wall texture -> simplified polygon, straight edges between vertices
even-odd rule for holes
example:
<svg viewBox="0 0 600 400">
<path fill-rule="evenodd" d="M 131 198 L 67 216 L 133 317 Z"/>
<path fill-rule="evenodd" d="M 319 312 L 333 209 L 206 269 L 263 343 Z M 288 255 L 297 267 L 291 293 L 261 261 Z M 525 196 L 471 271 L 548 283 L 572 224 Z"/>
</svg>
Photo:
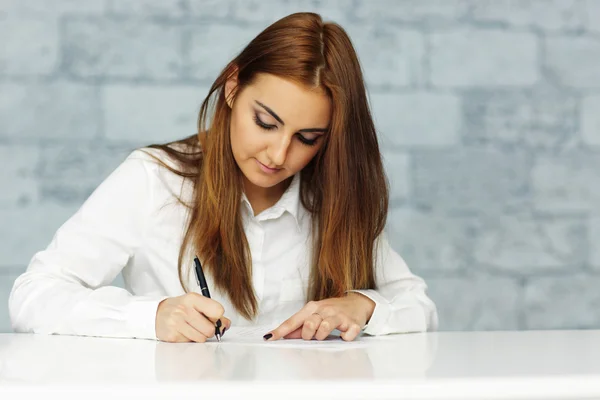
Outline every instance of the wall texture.
<svg viewBox="0 0 600 400">
<path fill-rule="evenodd" d="M 441 330 L 600 328 L 600 251 L 594 244 L 600 237 L 600 17 L 599 0 L 435 0 L 390 1 L 356 0 L 315 1 L 237 0 L 0 0 L 0 264 L 0 331 L 10 331 L 5 303 L 14 278 L 24 270 L 34 252 L 46 246 L 55 231 L 135 146 L 178 138 L 194 132 L 199 104 L 220 68 L 263 28 L 281 16 L 297 11 L 316 11 L 346 27 L 356 46 L 367 78 L 370 99 L 383 144 L 392 191 L 389 227 L 392 243 L 416 273 L 424 277 L 439 308 Z"/>
</svg>

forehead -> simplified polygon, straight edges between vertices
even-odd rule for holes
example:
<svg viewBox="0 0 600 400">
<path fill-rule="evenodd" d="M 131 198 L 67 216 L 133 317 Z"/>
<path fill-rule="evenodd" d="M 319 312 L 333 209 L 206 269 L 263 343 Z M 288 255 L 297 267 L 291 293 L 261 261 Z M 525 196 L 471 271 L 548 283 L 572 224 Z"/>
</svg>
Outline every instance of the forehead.
<svg viewBox="0 0 600 400">
<path fill-rule="evenodd" d="M 309 128 L 326 127 L 329 123 L 331 111 L 331 102 L 329 96 L 320 88 L 313 89 L 286 79 L 269 74 L 258 74 L 253 82 L 244 90 L 245 98 L 253 103 L 257 100 L 272 109 L 284 121 L 285 125 L 291 125 L 299 129 L 304 127 Z"/>
</svg>

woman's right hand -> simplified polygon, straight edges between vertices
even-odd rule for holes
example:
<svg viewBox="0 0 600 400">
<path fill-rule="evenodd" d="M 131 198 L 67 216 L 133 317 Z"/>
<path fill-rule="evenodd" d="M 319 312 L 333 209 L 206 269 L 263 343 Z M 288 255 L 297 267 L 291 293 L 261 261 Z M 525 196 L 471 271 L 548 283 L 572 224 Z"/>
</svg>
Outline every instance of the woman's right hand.
<svg viewBox="0 0 600 400">
<path fill-rule="evenodd" d="M 197 293 L 192 292 L 180 296 L 167 298 L 160 302 L 157 309 L 155 324 L 156 335 L 159 340 L 167 342 L 196 342 L 203 343 L 209 338 L 215 336 L 215 327 L 216 321 L 220 319 L 222 324 L 220 330 L 221 336 L 231 325 L 231 321 L 223 316 L 224 312 L 223 306 L 214 300 L 203 296 Z"/>
</svg>

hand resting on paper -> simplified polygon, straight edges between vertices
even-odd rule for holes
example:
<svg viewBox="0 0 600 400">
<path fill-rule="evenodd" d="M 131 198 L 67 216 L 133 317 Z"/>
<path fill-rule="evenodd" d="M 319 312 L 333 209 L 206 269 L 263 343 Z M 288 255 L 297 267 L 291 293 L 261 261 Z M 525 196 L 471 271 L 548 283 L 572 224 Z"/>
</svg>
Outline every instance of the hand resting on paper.
<svg viewBox="0 0 600 400">
<path fill-rule="evenodd" d="M 361 294 L 352 292 L 342 297 L 308 302 L 301 310 L 292 316 L 275 329 L 265 335 L 263 339 L 268 340 L 289 339 L 324 340 L 336 329 L 341 332 L 341 339 L 351 341 L 355 339 L 370 319 L 376 305 L 371 299 Z"/>
</svg>

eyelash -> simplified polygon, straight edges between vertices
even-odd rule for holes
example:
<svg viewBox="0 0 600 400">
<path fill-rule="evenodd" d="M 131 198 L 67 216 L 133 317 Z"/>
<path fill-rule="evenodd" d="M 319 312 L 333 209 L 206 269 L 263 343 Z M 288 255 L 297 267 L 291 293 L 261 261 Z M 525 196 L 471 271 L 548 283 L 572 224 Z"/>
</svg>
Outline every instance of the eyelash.
<svg viewBox="0 0 600 400">
<path fill-rule="evenodd" d="M 255 123 L 261 128 L 269 131 L 275 129 L 276 127 L 277 126 L 273 125 L 266 124 L 262 121 L 260 119 L 256 113 L 255 112 L 254 118 L 253 118 Z M 297 134 L 297 138 L 302 144 L 310 146 L 314 146 L 316 143 L 318 138 L 313 139 L 311 140 L 306 138 L 299 134 Z"/>
</svg>

